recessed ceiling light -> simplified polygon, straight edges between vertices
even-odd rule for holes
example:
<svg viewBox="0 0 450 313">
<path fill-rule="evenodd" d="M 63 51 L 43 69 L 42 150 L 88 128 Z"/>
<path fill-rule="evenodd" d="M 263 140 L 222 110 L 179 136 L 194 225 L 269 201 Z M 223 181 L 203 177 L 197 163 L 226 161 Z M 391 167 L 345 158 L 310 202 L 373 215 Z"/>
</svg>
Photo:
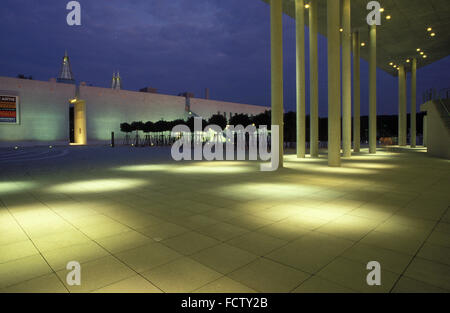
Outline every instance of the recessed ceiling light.
<svg viewBox="0 0 450 313">
<path fill-rule="evenodd" d="M 305 6 L 303 6 L 307 9 L 310 8 L 310 4 L 305 4 Z"/>
<path fill-rule="evenodd" d="M 362 42 L 361 45 L 363 47 L 366 45 L 365 42 Z"/>
<path fill-rule="evenodd" d="M 424 52 L 422 51 L 419 53 L 422 55 L 424 55 Z"/>
<path fill-rule="evenodd" d="M 428 32 L 432 31 L 432 29 L 433 28 L 429 27 L 427 29 Z"/>
<path fill-rule="evenodd" d="M 422 50 L 419 48 L 417 48 L 416 51 L 419 52 Z"/>
<path fill-rule="evenodd" d="M 429 35 L 432 37 L 436 36 L 436 35 L 434 32 Z"/>
<path fill-rule="evenodd" d="M 424 60 L 426 57 L 427 59 L 427 55 L 423 55 Z"/>
<path fill-rule="evenodd" d="M 406 62 L 409 63 L 410 63 L 410 59 L 407 59 Z"/>
<path fill-rule="evenodd" d="M 390 62 L 389 65 L 392 66 L 394 65 L 393 62 Z"/>
<path fill-rule="evenodd" d="M 388 20 L 392 19 L 391 18 L 391 15 L 387 15 L 386 18 Z"/>
<path fill-rule="evenodd" d="M 381 9 L 378 11 L 383 12 L 386 10 L 384 8 L 379 8 Z"/>
<path fill-rule="evenodd" d="M 343 32 L 343 28 L 338 29 L 341 31 L 339 32 Z"/>
</svg>

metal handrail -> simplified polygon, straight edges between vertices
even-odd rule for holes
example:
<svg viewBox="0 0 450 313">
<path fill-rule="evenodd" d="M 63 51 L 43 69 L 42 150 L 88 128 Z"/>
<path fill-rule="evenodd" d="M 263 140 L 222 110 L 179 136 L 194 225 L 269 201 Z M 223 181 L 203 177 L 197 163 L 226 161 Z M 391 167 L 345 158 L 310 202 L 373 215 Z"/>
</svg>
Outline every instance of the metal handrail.
<svg viewBox="0 0 450 313">
<path fill-rule="evenodd" d="M 450 99 L 450 88 L 443 88 L 438 92 L 437 93 L 435 88 L 429 88 L 431 89 L 427 89 L 423 94 L 423 100 L 424 104 L 425 102 L 435 100 Z"/>
<path fill-rule="evenodd" d="M 442 101 L 443 100 L 439 98 L 438 100 L 440 104 L 444 109 L 448 116 L 450 116 L 450 113 L 448 109 L 446 104 Z"/>
<path fill-rule="evenodd" d="M 439 94 L 439 98 L 440 100 L 443 99 L 449 99 L 450 97 L 450 88 L 444 88 L 440 90 Z M 443 95 L 445 92 L 445 98 Z"/>
</svg>

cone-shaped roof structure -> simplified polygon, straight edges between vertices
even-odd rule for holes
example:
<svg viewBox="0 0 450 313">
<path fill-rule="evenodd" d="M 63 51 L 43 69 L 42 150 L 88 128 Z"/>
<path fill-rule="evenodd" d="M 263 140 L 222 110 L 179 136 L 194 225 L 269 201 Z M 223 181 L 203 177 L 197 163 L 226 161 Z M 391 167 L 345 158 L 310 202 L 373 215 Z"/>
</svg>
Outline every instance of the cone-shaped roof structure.
<svg viewBox="0 0 450 313">
<path fill-rule="evenodd" d="M 58 82 L 69 83 L 75 83 L 75 80 L 72 72 L 69 57 L 66 49 L 64 56 L 60 72 L 57 80 Z"/>
</svg>

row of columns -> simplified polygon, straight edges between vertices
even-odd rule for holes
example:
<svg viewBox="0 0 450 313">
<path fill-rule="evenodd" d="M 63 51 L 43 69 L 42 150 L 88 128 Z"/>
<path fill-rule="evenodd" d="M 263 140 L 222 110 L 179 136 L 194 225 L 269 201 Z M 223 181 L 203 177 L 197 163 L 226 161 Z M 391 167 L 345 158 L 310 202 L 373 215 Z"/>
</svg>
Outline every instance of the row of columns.
<svg viewBox="0 0 450 313">
<path fill-rule="evenodd" d="M 340 166 L 341 152 L 341 84 L 340 51 L 341 37 L 340 30 L 340 1 L 329 0 L 327 9 L 328 45 L 328 139 L 329 166 Z M 352 39 L 351 26 L 351 11 L 350 0 L 343 0 L 343 29 L 342 40 L 343 58 L 342 63 L 343 71 L 342 75 L 343 83 L 343 112 L 342 133 L 344 157 L 351 157 L 351 139 L 352 135 L 351 124 L 352 83 L 351 62 L 352 44 L 354 55 L 354 114 L 354 152 L 360 152 L 360 61 L 360 48 L 359 33 L 355 33 Z M 280 160 L 282 160 L 283 124 L 283 82 L 282 57 L 283 53 L 282 42 L 282 0 L 271 0 L 271 33 L 272 125 L 280 125 Z M 305 158 L 305 113 L 306 109 L 305 86 L 305 38 L 304 29 L 305 21 L 305 0 L 295 0 L 296 36 L 297 119 L 297 157 Z M 318 73 L 318 6 L 317 1 L 311 1 L 308 12 L 309 22 L 310 90 L 310 154 L 313 158 L 319 156 L 319 121 L 318 106 L 319 102 Z M 373 47 L 371 57 L 375 62 L 371 62 L 371 98 L 370 134 L 375 140 L 371 143 L 376 149 L 376 29 L 371 30 L 371 43 Z M 375 153 L 375 149 L 371 149 L 371 153 Z"/>
<path fill-rule="evenodd" d="M 343 157 L 351 157 L 352 117 L 352 91 L 351 54 L 353 50 L 353 101 L 354 107 L 353 130 L 353 152 L 360 152 L 360 32 L 351 32 L 351 9 L 350 0 L 343 0 L 342 17 L 342 139 Z M 341 160 L 341 78 L 340 55 L 341 37 L 340 26 L 341 18 L 340 1 L 328 0 L 327 5 L 328 70 L 328 157 L 330 166 L 340 166 Z M 282 35 L 282 0 L 271 0 L 271 50 L 272 124 L 280 126 L 279 142 L 280 146 L 280 167 L 283 160 L 283 58 Z M 305 113 L 306 109 L 305 86 L 305 40 L 304 27 L 305 23 L 304 0 L 295 0 L 296 34 L 297 124 L 297 157 L 305 158 Z M 310 93 L 310 154 L 313 158 L 319 156 L 318 73 L 318 2 L 314 0 L 309 3 L 308 15 L 309 19 Z M 377 25 L 369 26 L 369 153 L 376 154 L 377 140 L 377 74 L 376 70 L 377 50 Z M 404 69 L 399 69 L 399 90 L 405 90 L 399 93 L 399 124 L 401 143 L 406 143 L 406 94 Z M 415 147 L 415 116 L 416 108 L 415 97 L 416 89 L 415 84 L 416 80 L 415 71 L 417 61 L 413 59 L 411 127 L 411 144 Z"/>
<path fill-rule="evenodd" d="M 398 144 L 401 146 L 407 146 L 407 93 L 406 72 L 405 65 L 399 65 L 398 72 L 398 96 L 399 100 L 398 105 Z M 417 59 L 413 58 L 411 62 L 411 103 L 410 126 L 411 126 L 410 133 L 410 144 L 412 148 L 416 148 L 416 113 L 417 109 L 416 104 L 416 95 L 417 73 Z"/>
</svg>

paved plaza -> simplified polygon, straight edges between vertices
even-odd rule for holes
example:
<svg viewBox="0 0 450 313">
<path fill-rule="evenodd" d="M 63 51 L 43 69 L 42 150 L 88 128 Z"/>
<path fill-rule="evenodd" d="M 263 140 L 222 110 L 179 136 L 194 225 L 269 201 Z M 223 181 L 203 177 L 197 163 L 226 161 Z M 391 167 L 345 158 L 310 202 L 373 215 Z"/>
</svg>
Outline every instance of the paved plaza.
<svg viewBox="0 0 450 313">
<path fill-rule="evenodd" d="M 450 164 L 448 160 L 428 157 L 423 149 L 405 150 L 398 152 L 379 149 L 377 155 L 369 155 L 366 150 L 350 159 L 343 159 L 343 168 L 328 168 L 326 156 L 316 159 L 298 159 L 293 155 L 285 155 L 285 168 L 275 172 L 259 172 L 259 162 L 242 161 L 192 162 L 177 162 L 170 160 L 170 148 L 43 147 L 37 148 L 0 149 L 0 292 L 295 292 L 450 292 Z M 68 286 L 66 264 L 74 260 L 81 264 L 81 286 Z M 366 264 L 375 260 L 381 264 L 381 286 L 368 286 Z"/>
</svg>

